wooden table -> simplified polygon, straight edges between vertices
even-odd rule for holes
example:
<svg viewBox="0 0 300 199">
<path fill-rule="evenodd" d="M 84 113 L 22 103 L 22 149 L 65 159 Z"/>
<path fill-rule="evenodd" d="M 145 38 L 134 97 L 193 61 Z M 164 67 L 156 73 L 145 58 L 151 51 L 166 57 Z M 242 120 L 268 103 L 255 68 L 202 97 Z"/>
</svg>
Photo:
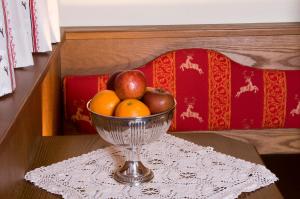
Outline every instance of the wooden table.
<svg viewBox="0 0 300 199">
<path fill-rule="evenodd" d="M 104 141 L 97 135 L 79 135 L 77 136 L 63 136 L 43 137 L 40 142 L 34 159 L 32 162 L 30 170 L 42 166 L 48 165 L 54 163 L 98 149 L 110 145 Z M 212 146 L 217 151 L 243 159 L 255 163 L 264 164 L 257 153 L 255 148 L 251 145 L 234 140 L 215 134 L 193 133 L 176 133 L 174 135 L 203 146 Z M 41 198 L 45 199 L 56 198 L 61 198 L 58 196 L 50 193 L 37 187 L 30 183 L 23 180 L 20 184 L 20 188 L 18 192 L 18 198 Z M 269 198 L 276 199 L 283 198 L 275 184 L 273 184 L 251 193 L 242 194 L 239 198 L 264 199 Z"/>
</svg>

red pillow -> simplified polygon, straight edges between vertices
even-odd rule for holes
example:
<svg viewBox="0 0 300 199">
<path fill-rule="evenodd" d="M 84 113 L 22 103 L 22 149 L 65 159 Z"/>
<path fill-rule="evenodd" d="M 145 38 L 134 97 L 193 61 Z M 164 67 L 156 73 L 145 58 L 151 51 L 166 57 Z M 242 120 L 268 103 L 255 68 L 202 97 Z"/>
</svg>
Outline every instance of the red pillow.
<svg viewBox="0 0 300 199">
<path fill-rule="evenodd" d="M 227 57 L 215 51 L 202 49 L 183 49 L 166 53 L 160 56 L 143 66 L 136 69 L 143 71 L 146 77 L 148 86 L 160 87 L 169 90 L 176 98 L 177 102 L 177 106 L 172 125 L 170 130 L 177 131 L 202 130 L 247 129 L 274 128 L 300 128 L 300 70 L 287 71 L 285 70 L 265 70 L 241 65 L 231 60 Z M 66 119 L 73 121 L 78 127 L 80 132 L 96 132 L 90 125 L 89 115 L 84 104 L 98 91 L 106 88 L 106 83 L 108 79 L 108 75 L 96 75 L 94 76 L 69 76 L 64 78 L 65 107 Z"/>
</svg>

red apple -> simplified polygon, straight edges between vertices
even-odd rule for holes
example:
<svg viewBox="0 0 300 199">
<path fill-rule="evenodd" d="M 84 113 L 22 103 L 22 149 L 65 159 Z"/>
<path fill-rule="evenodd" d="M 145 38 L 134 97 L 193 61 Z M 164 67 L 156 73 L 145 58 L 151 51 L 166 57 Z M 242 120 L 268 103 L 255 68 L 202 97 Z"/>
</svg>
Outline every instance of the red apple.
<svg viewBox="0 0 300 199">
<path fill-rule="evenodd" d="M 150 110 L 151 114 L 154 114 L 166 111 L 172 107 L 174 106 L 174 98 L 171 93 L 160 88 L 147 87 L 146 90 L 146 91 L 142 99 L 143 102 L 147 105 Z"/>
<path fill-rule="evenodd" d="M 114 88 L 116 93 L 121 100 L 126 99 L 132 98 L 139 99 L 142 97 L 145 91 L 146 87 L 146 79 L 144 75 L 141 71 L 137 70 L 128 70 L 120 73 L 115 77 L 114 84 Z"/>
<path fill-rule="evenodd" d="M 120 72 L 121 71 L 117 72 L 116 72 L 111 75 L 107 82 L 107 89 L 110 90 L 114 90 L 114 82 L 116 77 Z"/>
</svg>

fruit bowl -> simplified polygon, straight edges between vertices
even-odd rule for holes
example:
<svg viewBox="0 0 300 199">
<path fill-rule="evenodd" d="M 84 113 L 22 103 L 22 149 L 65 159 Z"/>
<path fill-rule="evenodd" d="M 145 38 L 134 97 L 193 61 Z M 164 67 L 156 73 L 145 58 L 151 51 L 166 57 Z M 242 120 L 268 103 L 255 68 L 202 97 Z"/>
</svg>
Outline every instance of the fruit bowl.
<svg viewBox="0 0 300 199">
<path fill-rule="evenodd" d="M 148 168 L 143 165 L 140 159 L 140 152 L 142 145 L 150 143 L 159 139 L 160 136 L 166 133 L 170 126 L 176 104 L 166 111 L 152 115 L 141 117 L 133 117 L 127 118 L 101 115 L 94 112 L 90 109 L 90 100 L 87 104 L 87 108 L 89 111 L 91 116 L 92 122 L 100 136 L 106 141 L 114 145 L 117 145 L 125 148 L 127 158 L 123 167 L 114 173 L 114 179 L 119 182 L 134 185 L 138 185 L 141 183 L 150 181 L 154 176 L 153 172 Z"/>
</svg>

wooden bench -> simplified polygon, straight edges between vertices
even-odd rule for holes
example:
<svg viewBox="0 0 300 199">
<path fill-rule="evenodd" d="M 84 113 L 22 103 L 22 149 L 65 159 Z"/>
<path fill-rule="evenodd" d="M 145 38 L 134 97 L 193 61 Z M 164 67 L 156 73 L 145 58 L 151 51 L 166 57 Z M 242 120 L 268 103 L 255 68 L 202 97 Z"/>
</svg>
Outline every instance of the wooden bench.
<svg viewBox="0 0 300 199">
<path fill-rule="evenodd" d="M 65 30 L 65 40 L 62 46 L 61 53 L 61 76 L 70 75 L 82 75 L 110 73 L 114 71 L 141 66 L 167 51 L 186 48 L 195 48 L 199 47 L 203 48 L 216 50 L 228 56 L 239 63 L 260 68 L 289 69 L 300 69 L 300 45 L 299 41 L 300 35 L 300 28 L 299 23 L 289 23 L 285 24 L 260 24 L 238 25 L 208 25 L 176 26 L 134 27 L 94 28 L 77 28 Z M 263 130 L 249 130 L 219 131 L 213 132 L 229 137 L 254 144 L 260 154 L 281 153 L 296 153 L 300 151 L 300 129 L 265 129 Z M 55 132 L 55 130 L 48 129 L 49 132 Z"/>
<path fill-rule="evenodd" d="M 0 98 L 0 198 L 16 198 L 24 188 L 24 183 L 23 179 L 25 172 L 35 164 L 36 157 L 42 157 L 41 146 L 46 147 L 51 141 L 51 137 L 46 140 L 41 135 L 58 135 L 64 132 L 62 89 L 61 79 L 64 75 L 79 74 L 109 73 L 116 70 L 132 68 L 141 65 L 166 51 L 182 48 L 198 47 L 218 50 L 244 65 L 252 65 L 266 68 L 293 69 L 300 68 L 300 23 L 285 23 L 283 24 L 256 24 L 234 25 L 209 25 L 177 26 L 114 27 L 92 28 L 63 28 L 63 42 L 56 45 L 51 53 L 39 54 L 34 55 L 35 63 L 34 67 L 16 70 L 17 88 L 14 94 Z M 212 132 L 253 144 L 260 154 L 289 153 L 300 153 L 300 129 L 266 129 L 264 130 L 247 130 Z M 49 150 L 55 150 L 56 146 L 50 143 Z"/>
</svg>

